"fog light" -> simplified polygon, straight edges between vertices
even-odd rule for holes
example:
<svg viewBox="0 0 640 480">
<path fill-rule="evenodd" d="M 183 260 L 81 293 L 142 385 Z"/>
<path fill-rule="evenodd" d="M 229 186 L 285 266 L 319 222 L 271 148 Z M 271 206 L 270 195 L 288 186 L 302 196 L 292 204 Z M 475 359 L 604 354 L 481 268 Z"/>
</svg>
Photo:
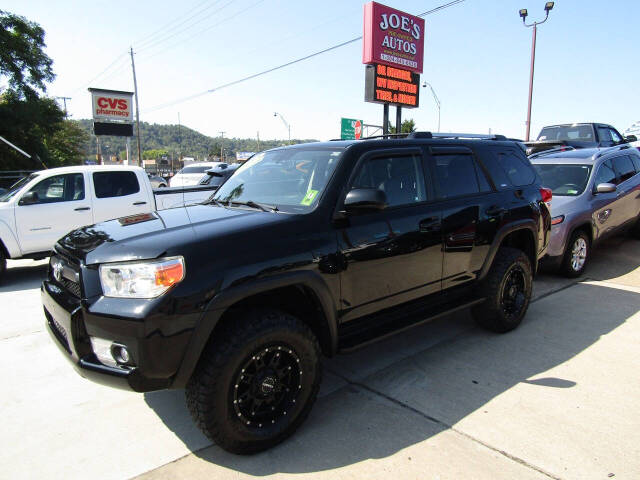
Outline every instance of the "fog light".
<svg viewBox="0 0 640 480">
<path fill-rule="evenodd" d="M 126 347 L 126 346 L 114 343 L 111 348 L 111 352 L 113 357 L 117 363 L 122 364 L 127 364 L 130 360 L 130 355 Z"/>
<path fill-rule="evenodd" d="M 90 337 L 93 352 L 101 363 L 105 365 L 114 367 L 118 365 L 112 354 L 112 349 L 113 341 L 96 337 Z"/>
</svg>

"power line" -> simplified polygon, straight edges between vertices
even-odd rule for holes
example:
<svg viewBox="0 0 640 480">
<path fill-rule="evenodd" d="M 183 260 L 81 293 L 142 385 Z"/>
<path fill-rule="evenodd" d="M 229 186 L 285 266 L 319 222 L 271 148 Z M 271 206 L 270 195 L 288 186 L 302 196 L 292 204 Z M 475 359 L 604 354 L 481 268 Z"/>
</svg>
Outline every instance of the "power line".
<svg viewBox="0 0 640 480">
<path fill-rule="evenodd" d="M 88 82 L 75 90 L 72 91 L 72 94 L 76 93 L 84 89 L 89 86 L 115 65 L 123 58 L 125 58 L 128 53 L 129 52 L 125 52 L 116 57 L 116 59 L 97 75 Z"/>
<path fill-rule="evenodd" d="M 144 112 L 149 113 L 197 98 L 252 79 L 256 78 L 317 56 L 345 46 L 355 42 L 361 40 L 363 36 L 359 36 L 352 39 L 322 50 L 277 66 L 249 76 L 236 80 L 232 82 L 185 97 L 153 107 Z M 422 13 L 418 17 L 423 17 L 463 2 L 466 0 L 454 0 Z"/>
</svg>

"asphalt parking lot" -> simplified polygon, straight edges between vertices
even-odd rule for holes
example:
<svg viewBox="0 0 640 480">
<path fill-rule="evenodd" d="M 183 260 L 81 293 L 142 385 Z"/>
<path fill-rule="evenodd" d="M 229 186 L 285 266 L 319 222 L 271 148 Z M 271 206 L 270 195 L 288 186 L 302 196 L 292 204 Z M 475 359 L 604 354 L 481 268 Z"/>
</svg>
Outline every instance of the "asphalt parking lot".
<svg viewBox="0 0 640 480">
<path fill-rule="evenodd" d="M 45 332 L 38 287 L 46 271 L 46 262 L 10 261 L 6 280 L 0 287 L 0 350 L 2 385 L 0 470 L 4 478 L 142 478 L 146 479 L 268 477 L 324 478 L 491 479 L 499 478 L 640 479 L 640 255 L 639 241 L 620 237 L 610 241 L 594 255 L 586 277 L 570 280 L 543 273 L 535 283 L 535 297 L 520 329 L 505 335 L 490 334 L 474 326 L 468 312 L 444 318 L 355 352 L 326 361 L 321 394 L 308 420 L 292 438 L 272 450 L 251 457 L 233 456 L 212 445 L 193 425 L 184 404 L 183 391 L 162 391 L 142 395 L 98 386 L 76 375 Z"/>
</svg>

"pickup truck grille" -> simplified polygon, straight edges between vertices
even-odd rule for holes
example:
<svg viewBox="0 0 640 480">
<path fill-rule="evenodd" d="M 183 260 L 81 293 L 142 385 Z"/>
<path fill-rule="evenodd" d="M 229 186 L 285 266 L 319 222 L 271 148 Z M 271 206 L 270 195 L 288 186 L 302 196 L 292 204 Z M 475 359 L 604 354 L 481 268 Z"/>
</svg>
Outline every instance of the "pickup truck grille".
<svg viewBox="0 0 640 480">
<path fill-rule="evenodd" d="M 78 298 L 81 298 L 81 291 L 79 283 L 63 278 L 61 282 L 62 286 L 74 296 Z"/>
<path fill-rule="evenodd" d="M 45 315 L 50 326 L 55 336 L 65 349 L 69 353 L 71 353 L 68 337 L 66 332 L 64 328 L 48 313 L 45 308 Z"/>
</svg>

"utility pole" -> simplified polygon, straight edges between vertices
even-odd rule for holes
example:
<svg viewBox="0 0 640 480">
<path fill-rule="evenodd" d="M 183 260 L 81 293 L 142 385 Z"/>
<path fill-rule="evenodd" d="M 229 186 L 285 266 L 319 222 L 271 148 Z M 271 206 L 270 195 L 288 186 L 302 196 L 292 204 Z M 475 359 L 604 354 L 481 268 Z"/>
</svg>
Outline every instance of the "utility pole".
<svg viewBox="0 0 640 480">
<path fill-rule="evenodd" d="M 260 152 L 260 145 L 259 130 L 257 133 L 257 152 Z"/>
<path fill-rule="evenodd" d="M 218 132 L 220 133 L 222 138 L 221 147 L 221 161 L 224 161 L 223 153 L 224 141 L 224 134 L 227 132 L 222 131 Z"/>
<path fill-rule="evenodd" d="M 132 67 L 134 86 L 134 91 L 136 107 L 136 122 L 137 138 L 138 160 L 138 166 L 141 166 L 142 162 L 141 153 L 140 125 L 139 118 L 139 111 L 138 94 L 135 67 L 134 59 L 134 55 L 132 47 L 130 47 L 130 51 Z"/>
<path fill-rule="evenodd" d="M 66 100 L 71 100 L 71 97 L 59 96 L 58 96 L 54 98 L 57 99 L 63 100 L 64 108 L 64 112 L 65 118 L 68 116 Z"/>
</svg>

